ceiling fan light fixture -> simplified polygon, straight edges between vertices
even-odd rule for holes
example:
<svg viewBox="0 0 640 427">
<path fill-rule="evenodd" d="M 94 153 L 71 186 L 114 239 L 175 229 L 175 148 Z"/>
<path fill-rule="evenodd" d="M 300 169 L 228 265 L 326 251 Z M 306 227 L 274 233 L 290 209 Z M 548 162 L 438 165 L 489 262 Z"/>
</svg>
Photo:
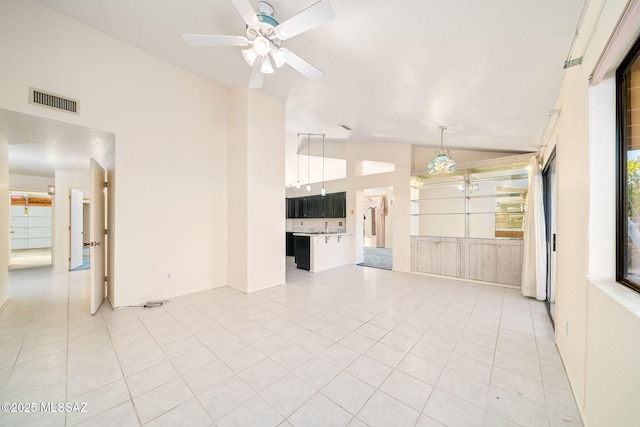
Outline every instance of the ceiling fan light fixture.
<svg viewBox="0 0 640 427">
<path fill-rule="evenodd" d="M 261 70 L 260 68 L 261 73 L 268 74 L 274 73 L 274 70 L 270 59 L 268 56 L 264 57 L 263 57 L 262 61 Z"/>
<path fill-rule="evenodd" d="M 242 54 L 245 60 L 248 64 L 249 66 L 253 66 L 254 63 L 258 56 L 253 47 L 248 49 L 242 50 Z"/>
<path fill-rule="evenodd" d="M 281 49 L 274 47 L 270 50 L 270 54 L 277 68 L 281 68 L 286 62 L 286 52 Z"/>
<path fill-rule="evenodd" d="M 264 57 L 268 55 L 270 50 L 271 50 L 272 46 L 271 42 L 262 36 L 257 36 L 253 42 L 253 48 L 258 56 Z"/>
<path fill-rule="evenodd" d="M 324 74 L 321 70 L 281 46 L 283 41 L 322 25 L 335 18 L 335 14 L 329 0 L 320 0 L 281 23 L 273 15 L 274 9 L 270 4 L 263 1 L 252 0 L 229 0 L 245 22 L 245 36 L 194 34 L 183 34 L 184 40 L 188 45 L 198 47 L 221 46 L 249 46 L 242 53 L 245 60 L 252 69 L 248 87 L 252 89 L 261 89 L 263 81 L 263 73 L 273 73 L 273 63 L 278 69 L 286 63 L 309 80 L 319 80 Z M 262 62 L 256 63 L 259 57 L 263 58 Z M 258 3 L 256 10 L 254 2 Z"/>
</svg>

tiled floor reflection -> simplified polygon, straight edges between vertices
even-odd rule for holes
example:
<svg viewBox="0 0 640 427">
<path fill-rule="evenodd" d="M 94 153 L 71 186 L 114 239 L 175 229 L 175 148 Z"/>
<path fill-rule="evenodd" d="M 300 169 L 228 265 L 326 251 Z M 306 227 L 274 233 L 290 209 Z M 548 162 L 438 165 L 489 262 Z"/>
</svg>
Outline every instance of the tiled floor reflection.
<svg viewBox="0 0 640 427">
<path fill-rule="evenodd" d="M 287 285 L 248 295 L 226 287 L 172 299 L 169 304 L 156 309 L 131 308 L 112 311 L 105 303 L 95 316 L 88 315 L 88 270 L 55 275 L 47 268 L 10 270 L 11 301 L 0 315 L 0 389 L 3 402 L 87 402 L 86 413 L 0 413 L 0 425 L 31 426 L 67 425 L 238 426 L 278 425 L 359 426 L 517 426 L 582 425 L 561 361 L 553 342 L 553 333 L 544 305 L 510 289 L 356 266 L 346 266 L 315 274 L 287 266 Z"/>
</svg>

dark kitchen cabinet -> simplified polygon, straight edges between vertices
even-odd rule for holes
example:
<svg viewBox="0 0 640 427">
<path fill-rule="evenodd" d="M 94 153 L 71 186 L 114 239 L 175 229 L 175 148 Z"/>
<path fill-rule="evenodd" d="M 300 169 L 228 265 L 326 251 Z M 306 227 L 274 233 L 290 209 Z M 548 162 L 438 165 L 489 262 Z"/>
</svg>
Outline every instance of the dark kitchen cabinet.
<svg viewBox="0 0 640 427">
<path fill-rule="evenodd" d="M 286 218 L 296 218 L 295 205 L 295 203 L 296 199 L 291 198 L 287 198 L 286 201 Z"/>
<path fill-rule="evenodd" d="M 310 237 L 306 236 L 294 236 L 295 258 L 295 262 L 298 269 L 310 270 Z"/>
<path fill-rule="evenodd" d="M 317 195 L 300 197 L 287 199 L 287 218 L 346 218 L 346 191 L 339 193 L 332 193 L 325 196 Z"/>
<path fill-rule="evenodd" d="M 308 205 L 309 205 L 307 197 L 299 197 L 294 199 L 294 208 L 295 214 L 294 218 L 305 218 L 309 217 L 308 214 L 309 210 Z"/>
<path fill-rule="evenodd" d="M 312 215 L 309 216 L 312 218 L 320 218 L 324 217 L 324 197 L 317 195 L 313 196 L 311 196 L 313 209 L 312 207 Z"/>
<path fill-rule="evenodd" d="M 346 192 L 342 192 L 340 193 L 332 193 L 333 198 L 332 217 L 339 218 L 346 218 Z"/>
<path fill-rule="evenodd" d="M 323 199 L 323 217 L 328 218 L 333 218 L 334 216 L 334 204 L 335 194 L 327 194 Z"/>
<path fill-rule="evenodd" d="M 286 256 L 295 256 L 295 252 L 294 239 L 293 232 L 286 232 Z"/>
</svg>

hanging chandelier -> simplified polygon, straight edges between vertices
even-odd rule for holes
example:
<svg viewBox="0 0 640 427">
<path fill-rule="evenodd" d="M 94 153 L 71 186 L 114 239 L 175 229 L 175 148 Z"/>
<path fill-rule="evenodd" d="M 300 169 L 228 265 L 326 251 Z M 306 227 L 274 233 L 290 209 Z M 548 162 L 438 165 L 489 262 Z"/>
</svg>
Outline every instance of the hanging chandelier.
<svg viewBox="0 0 640 427">
<path fill-rule="evenodd" d="M 441 133 L 441 149 L 438 151 L 436 151 L 437 156 L 428 164 L 427 168 L 427 172 L 432 175 L 442 175 L 454 172 L 456 171 L 456 164 L 449 154 L 449 150 L 444 150 L 443 145 L 443 133 L 447 128 L 443 126 L 439 126 Z"/>
<path fill-rule="evenodd" d="M 301 184 L 300 183 L 300 164 L 299 166 L 300 160 L 300 153 L 299 155 L 300 147 L 300 134 L 298 134 L 297 149 L 296 153 L 297 159 L 297 178 L 296 185 L 295 185 L 297 189 L 300 189 Z"/>
<path fill-rule="evenodd" d="M 323 133 L 322 138 L 322 181 L 321 196 L 324 197 L 326 196 L 325 181 L 325 136 Z"/>
<path fill-rule="evenodd" d="M 307 158 L 308 162 L 307 169 L 307 182 L 306 191 L 309 192 L 311 191 L 310 178 L 310 134 L 307 134 Z"/>
</svg>

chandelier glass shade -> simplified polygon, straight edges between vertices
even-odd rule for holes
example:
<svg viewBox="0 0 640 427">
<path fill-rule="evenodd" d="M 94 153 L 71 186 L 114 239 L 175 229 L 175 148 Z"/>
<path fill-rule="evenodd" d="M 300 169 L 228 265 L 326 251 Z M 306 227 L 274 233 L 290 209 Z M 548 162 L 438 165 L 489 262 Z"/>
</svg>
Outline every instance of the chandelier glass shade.
<svg viewBox="0 0 640 427">
<path fill-rule="evenodd" d="M 429 174 L 434 175 L 441 175 L 451 173 L 456 171 L 457 166 L 455 162 L 451 157 L 448 150 L 443 150 L 443 134 L 447 127 L 441 126 L 439 128 L 441 131 L 441 149 L 436 152 L 437 156 L 429 163 L 426 169 Z"/>
</svg>

